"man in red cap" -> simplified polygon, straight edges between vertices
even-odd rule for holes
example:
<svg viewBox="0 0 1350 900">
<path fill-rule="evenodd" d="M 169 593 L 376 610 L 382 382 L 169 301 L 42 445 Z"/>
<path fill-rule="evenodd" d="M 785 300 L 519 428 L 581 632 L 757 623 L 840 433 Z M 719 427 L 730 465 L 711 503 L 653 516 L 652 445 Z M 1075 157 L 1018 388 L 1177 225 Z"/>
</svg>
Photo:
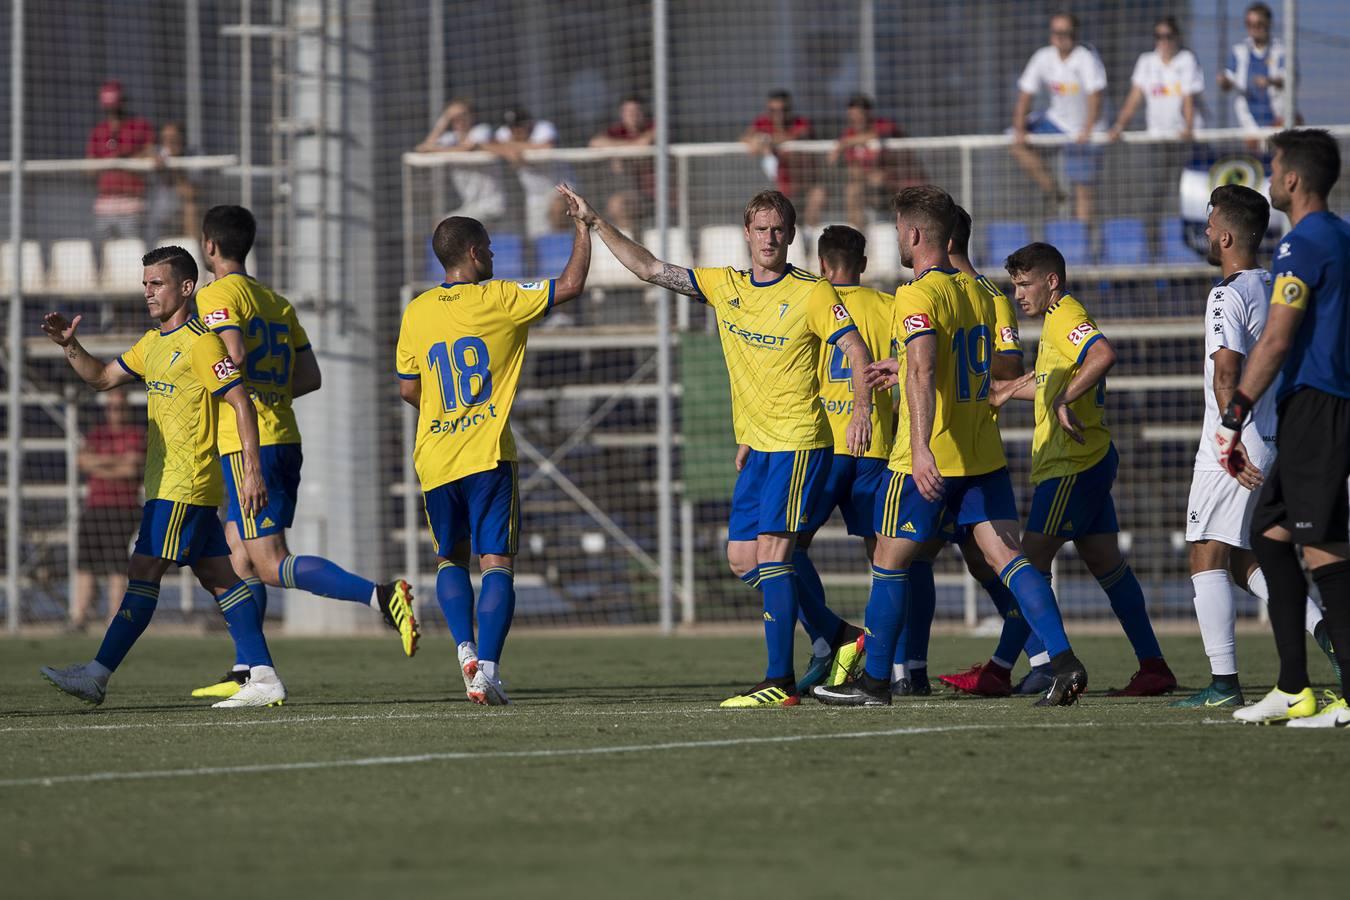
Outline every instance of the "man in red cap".
<svg viewBox="0 0 1350 900">
<path fill-rule="evenodd" d="M 126 114 L 121 83 L 115 80 L 106 80 L 99 89 L 99 103 L 105 117 L 94 126 L 88 137 L 86 157 L 104 159 L 144 156 L 154 144 L 155 134 L 152 124 L 145 118 Z M 124 170 L 109 169 L 99 173 L 94 207 L 95 239 L 99 242 L 116 237 L 142 237 L 145 206 L 145 179 L 141 174 Z"/>
</svg>

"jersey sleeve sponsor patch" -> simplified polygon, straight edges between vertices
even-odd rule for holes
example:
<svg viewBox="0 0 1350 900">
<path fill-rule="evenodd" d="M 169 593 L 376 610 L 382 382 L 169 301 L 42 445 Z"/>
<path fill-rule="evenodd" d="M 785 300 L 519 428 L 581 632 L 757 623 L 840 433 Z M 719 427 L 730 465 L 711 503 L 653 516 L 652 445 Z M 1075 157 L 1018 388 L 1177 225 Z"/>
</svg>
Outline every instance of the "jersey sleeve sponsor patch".
<svg viewBox="0 0 1350 900">
<path fill-rule="evenodd" d="M 230 318 L 230 312 L 228 308 L 223 308 L 211 312 L 206 315 L 203 320 L 204 324 L 209 327 L 228 322 Z"/>
<path fill-rule="evenodd" d="M 238 377 L 239 373 L 237 368 L 230 357 L 227 356 L 212 364 L 212 369 L 218 381 L 223 382 L 227 382 Z"/>
<path fill-rule="evenodd" d="M 904 317 L 903 322 L 907 335 L 926 330 L 932 330 L 931 318 L 926 313 L 914 313 Z"/>
<path fill-rule="evenodd" d="M 524 282 L 519 284 L 520 290 L 541 290 L 546 288 L 549 283 L 545 281 L 535 281 L 531 282 Z"/>
<path fill-rule="evenodd" d="M 1284 272 L 1277 277 L 1272 295 L 1272 302 L 1278 303 L 1299 309 L 1306 308 L 1309 294 L 1308 287 L 1302 279 L 1290 272 Z"/>
<path fill-rule="evenodd" d="M 1003 326 L 1000 331 L 1001 340 L 1006 344 L 1012 344 L 1019 343 L 1019 334 L 1016 328 L 1009 326 Z"/>
<path fill-rule="evenodd" d="M 1067 340 L 1074 346 L 1078 346 L 1090 335 L 1097 330 L 1095 325 L 1091 321 L 1081 323 L 1067 333 Z"/>
<path fill-rule="evenodd" d="M 850 314 L 846 308 L 841 304 L 833 304 L 832 309 L 834 317 L 837 321 L 842 321 L 850 318 Z"/>
</svg>

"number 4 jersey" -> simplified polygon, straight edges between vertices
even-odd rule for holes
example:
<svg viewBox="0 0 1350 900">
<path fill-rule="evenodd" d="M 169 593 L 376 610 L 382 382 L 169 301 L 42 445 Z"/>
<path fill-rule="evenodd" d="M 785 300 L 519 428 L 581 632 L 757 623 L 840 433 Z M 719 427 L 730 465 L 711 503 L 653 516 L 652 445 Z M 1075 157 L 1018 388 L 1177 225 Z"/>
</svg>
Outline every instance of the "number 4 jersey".
<svg viewBox="0 0 1350 900">
<path fill-rule="evenodd" d="M 248 275 L 235 273 L 218 278 L 201 289 L 197 296 L 199 317 L 206 326 L 218 334 L 234 329 L 242 334 L 245 347 L 245 381 L 256 410 L 261 445 L 300 444 L 301 437 L 292 407 L 292 378 L 296 353 L 310 349 L 309 340 L 288 300 Z M 218 449 L 222 456 L 242 450 L 237 426 L 232 416 L 223 416 L 219 428 Z"/>
<path fill-rule="evenodd" d="M 396 368 L 399 379 L 420 380 L 421 390 L 414 462 L 424 492 L 518 458 L 508 421 L 523 364 L 529 324 L 541 318 L 552 306 L 555 284 L 553 280 L 524 284 L 493 279 L 482 283 L 445 283 L 414 298 L 404 312 L 396 350 Z"/>
</svg>

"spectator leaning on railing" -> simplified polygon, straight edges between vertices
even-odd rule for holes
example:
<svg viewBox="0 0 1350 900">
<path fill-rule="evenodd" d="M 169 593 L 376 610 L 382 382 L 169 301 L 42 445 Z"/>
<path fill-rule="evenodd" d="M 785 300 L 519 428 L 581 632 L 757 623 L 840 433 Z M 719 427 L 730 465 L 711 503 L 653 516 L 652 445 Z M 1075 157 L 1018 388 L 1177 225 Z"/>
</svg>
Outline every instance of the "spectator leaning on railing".
<svg viewBox="0 0 1350 900">
<path fill-rule="evenodd" d="M 154 128 L 148 119 L 127 113 L 121 83 L 115 80 L 107 80 L 100 87 L 98 98 L 104 116 L 90 132 L 86 144 L 86 157 L 96 159 L 113 159 L 143 156 L 155 139 Z M 95 240 L 100 242 L 117 237 L 142 237 L 145 208 L 145 179 L 140 173 L 123 170 L 110 169 L 99 172 L 97 179 L 97 192 L 94 204 Z"/>
<path fill-rule="evenodd" d="M 1280 41 L 1272 38 L 1272 10 L 1264 3 L 1258 2 L 1250 5 L 1244 14 L 1248 37 L 1232 47 L 1226 68 L 1217 79 L 1223 91 L 1235 91 L 1234 112 L 1240 126 L 1252 130 L 1263 127 L 1282 127 L 1285 123 L 1281 103 L 1284 91 L 1286 74 L 1286 60 L 1284 47 Z"/>
<path fill-rule="evenodd" d="M 649 158 L 617 159 L 610 160 L 610 173 L 621 185 L 605 200 L 606 218 L 626 234 L 634 234 L 639 222 L 647 218 L 654 204 L 655 186 L 654 164 Z M 631 94 L 621 101 L 618 120 L 590 140 L 589 147 L 597 148 L 652 146 L 655 138 L 655 125 L 646 112 L 643 99 Z"/>
<path fill-rule="evenodd" d="M 533 119 L 523 108 L 508 108 L 494 135 L 494 142 L 487 149 L 504 159 L 514 168 L 523 192 L 525 233 L 532 241 L 553 231 L 564 231 L 568 224 L 563 198 L 555 189 L 556 184 L 571 180 L 553 163 L 530 163 L 525 161 L 523 154 L 525 150 L 553 148 L 558 144 L 558 130 L 551 121 Z"/>
<path fill-rule="evenodd" d="M 786 196 L 799 199 L 805 188 L 806 198 L 802 219 L 804 224 L 816 224 L 820 222 L 825 196 L 824 186 L 815 183 L 812 161 L 808 155 L 782 151 L 779 146 L 788 141 L 809 139 L 812 135 L 812 126 L 807 118 L 792 111 L 790 93 L 784 90 L 775 90 L 768 95 L 764 111 L 752 121 L 740 138 L 751 154 L 759 156 L 764 173 L 773 180 L 778 190 Z"/>
<path fill-rule="evenodd" d="M 414 148 L 419 152 L 442 153 L 463 152 L 488 149 L 494 137 L 490 124 L 476 122 L 472 101 L 465 98 L 454 98 L 447 106 L 424 139 Z M 489 225 L 500 219 L 505 211 L 505 195 L 494 165 L 467 165 L 451 167 L 451 182 L 459 197 L 459 205 L 445 215 L 471 217 Z"/>
<path fill-rule="evenodd" d="M 197 173 L 191 170 L 167 168 L 168 160 L 188 155 L 182 126 L 175 121 L 161 125 L 158 144 L 147 148 L 148 155 L 154 160 L 156 167 L 149 177 L 146 241 L 148 246 L 153 246 L 163 237 L 195 234 L 201 222 L 197 206 Z"/>
</svg>

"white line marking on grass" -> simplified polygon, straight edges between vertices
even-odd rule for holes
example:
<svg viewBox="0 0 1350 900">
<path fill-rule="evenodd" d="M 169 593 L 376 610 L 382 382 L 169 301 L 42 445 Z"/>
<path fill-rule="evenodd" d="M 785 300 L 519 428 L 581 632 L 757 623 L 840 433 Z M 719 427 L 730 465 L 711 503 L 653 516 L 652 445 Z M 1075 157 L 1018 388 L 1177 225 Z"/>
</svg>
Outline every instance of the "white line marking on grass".
<svg viewBox="0 0 1350 900">
<path fill-rule="evenodd" d="M 837 740 L 848 740 L 970 731 L 1025 729 L 1077 729 L 1129 724 L 1133 727 L 1185 725 L 1194 723 L 1103 723 L 1089 722 L 999 725 L 912 726 L 870 731 L 732 738 L 711 740 L 591 747 L 511 751 L 451 752 L 283 763 L 266 763 L 246 765 L 134 771 L 115 771 L 17 778 L 0 780 L 0 787 L 53 786 L 63 784 L 222 776 L 394 765 L 407 765 L 430 762 L 575 757 Z"/>
</svg>

